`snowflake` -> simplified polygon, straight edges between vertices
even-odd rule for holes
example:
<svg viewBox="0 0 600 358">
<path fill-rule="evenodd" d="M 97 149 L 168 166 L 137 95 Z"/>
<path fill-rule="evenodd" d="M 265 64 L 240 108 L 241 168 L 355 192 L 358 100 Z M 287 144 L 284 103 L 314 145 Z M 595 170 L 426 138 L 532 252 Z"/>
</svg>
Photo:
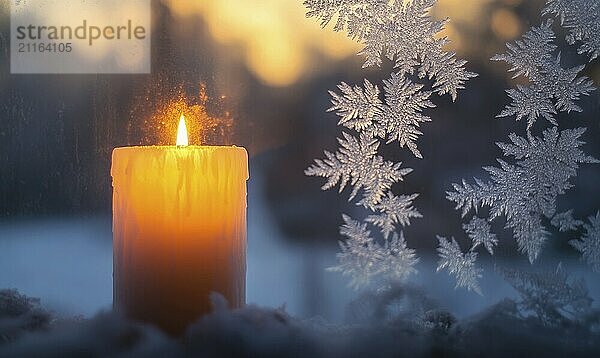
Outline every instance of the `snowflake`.
<svg viewBox="0 0 600 358">
<path fill-rule="evenodd" d="M 525 315 L 531 313 L 546 325 L 559 325 L 569 321 L 576 321 L 585 317 L 591 310 L 592 299 L 590 298 L 588 290 L 583 279 L 573 281 L 559 263 L 556 270 L 529 272 L 511 269 L 501 269 L 500 272 L 505 279 L 520 295 L 521 299 L 518 303 L 521 310 Z"/>
<path fill-rule="evenodd" d="M 517 85 L 517 88 L 506 90 L 512 101 L 497 117 L 516 116 L 517 121 L 527 116 L 528 126 L 528 132 L 538 117 L 543 117 L 553 125 L 557 125 L 555 115 L 561 111 L 568 113 L 572 111 L 581 112 L 581 108 L 575 103 L 583 95 L 587 95 L 594 90 L 593 82 L 585 76 L 577 77 L 579 73 L 584 69 L 583 65 L 568 69 L 562 68 L 560 64 L 560 53 L 554 57 L 553 52 L 558 48 L 554 43 L 555 36 L 551 28 L 552 21 L 548 20 L 539 27 L 534 27 L 524 35 L 522 40 L 518 40 L 513 44 L 507 44 L 508 52 L 501 55 L 495 55 L 492 60 L 506 62 L 512 66 L 509 71 L 514 73 L 513 79 L 523 75 L 530 81 L 530 86 Z"/>
<path fill-rule="evenodd" d="M 333 106 L 327 111 L 336 111 L 340 119 L 338 124 L 353 130 L 386 140 L 387 144 L 397 140 L 401 147 L 408 147 L 416 157 L 423 158 L 417 147 L 416 140 L 422 133 L 419 129 L 420 123 L 429 122 L 430 118 L 422 114 L 422 109 L 435 107 L 429 99 L 431 92 L 427 91 L 422 91 L 423 85 L 413 83 L 409 80 L 402 77 L 397 73 L 393 73 L 390 79 L 384 81 L 384 88 L 386 103 L 381 102 L 379 88 L 367 80 L 364 81 L 364 88 L 357 86 L 353 87 L 343 82 L 338 87 L 342 93 L 340 94 L 330 91 Z"/>
<path fill-rule="evenodd" d="M 373 126 L 375 122 L 381 121 L 384 105 L 380 98 L 380 89 L 365 78 L 364 83 L 364 88 L 357 86 L 352 87 L 343 81 L 338 87 L 342 94 L 338 95 L 336 92 L 328 91 L 332 97 L 332 107 L 327 111 L 337 111 L 337 115 L 341 117 L 338 124 L 357 131 L 369 131 Z"/>
<path fill-rule="evenodd" d="M 571 240 L 570 244 L 582 254 L 582 258 L 591 266 L 593 270 L 600 273 L 600 211 L 594 216 L 589 216 L 589 225 L 587 223 L 583 225 L 585 233 L 580 240 Z"/>
<path fill-rule="evenodd" d="M 367 224 L 356 221 L 346 215 L 342 215 L 345 223 L 340 229 L 340 234 L 348 238 L 345 242 L 340 242 L 341 252 L 337 254 L 339 264 L 329 270 L 340 272 L 351 277 L 350 285 L 355 288 L 367 286 L 378 276 L 388 280 L 404 281 L 407 277 L 416 272 L 415 266 L 419 260 L 416 256 L 414 250 L 407 248 L 403 234 L 398 235 L 394 234 L 391 240 L 386 240 L 383 246 L 378 244 L 367 229 Z"/>
<path fill-rule="evenodd" d="M 463 225 L 463 228 L 467 235 L 472 241 L 472 246 L 471 250 L 473 250 L 479 246 L 479 245 L 483 245 L 490 254 L 493 255 L 493 248 L 497 245 L 498 241 L 495 234 L 491 232 L 491 226 L 487 220 L 485 219 L 474 216 L 469 223 Z"/>
<path fill-rule="evenodd" d="M 417 70 L 419 78 L 434 79 L 433 90 L 441 95 L 449 93 L 454 101 L 457 96 L 457 91 L 464 88 L 465 81 L 477 75 L 465 70 L 466 61 L 457 59 L 455 53 L 443 50 L 449 41 L 446 37 L 438 36 L 448 20 L 434 21 L 429 15 L 429 10 L 438 0 L 415 0 L 408 2 L 401 0 L 305 0 L 304 4 L 308 9 L 307 17 L 315 17 L 321 20 L 321 24 L 324 28 L 337 14 L 337 20 L 334 27 L 335 31 L 347 30 L 349 36 L 362 43 L 364 47 L 359 54 L 364 55 L 366 59 L 363 67 L 380 66 L 384 57 L 395 62 L 395 67 L 401 78 Z"/>
<path fill-rule="evenodd" d="M 559 229 L 559 231 L 563 232 L 576 230 L 583 225 L 582 221 L 573 218 L 573 211 L 572 209 L 565 212 L 555 214 L 551 221 L 551 224 Z"/>
<path fill-rule="evenodd" d="M 598 35 L 600 32 L 600 3 L 596 0 L 547 0 L 546 5 L 543 11 L 544 15 L 550 14 L 560 18 L 560 25 L 570 30 L 566 39 L 569 44 L 574 45 L 577 41 L 582 43 L 578 49 L 578 53 L 582 54 L 586 53 L 590 55 L 590 62 L 600 55 L 600 38 Z"/>
<path fill-rule="evenodd" d="M 570 179 L 576 176 L 579 163 L 597 163 L 598 161 L 582 152 L 579 148 L 585 143 L 578 138 L 585 132 L 585 128 L 569 129 L 560 132 L 554 127 L 543 132 L 543 137 L 522 138 L 514 134 L 509 135 L 512 143 L 498 143 L 505 156 L 513 156 L 517 162 L 513 165 L 499 159 L 500 167 L 485 167 L 492 181 L 486 182 L 476 178 L 473 185 L 463 180 L 462 184 L 453 184 L 454 191 L 447 193 L 447 198 L 456 203 L 456 209 L 461 209 L 464 217 L 472 207 L 476 210 L 485 206 L 490 207 L 489 220 L 502 216 L 506 217 L 506 227 L 512 229 L 520 251 L 527 254 L 532 263 L 540 253 L 542 245 L 549 234 L 542 222 L 543 217 L 550 218 L 556 213 L 556 198 L 572 187 Z"/>
<path fill-rule="evenodd" d="M 389 191 L 386 196 L 383 197 L 380 203 L 374 206 L 374 209 L 379 213 L 370 215 L 365 220 L 380 228 L 386 240 L 389 236 L 389 234 L 393 232 L 397 224 L 404 226 L 410 225 L 410 218 L 420 218 L 423 216 L 412 206 L 413 202 L 418 196 L 418 194 L 396 196 Z"/>
<path fill-rule="evenodd" d="M 438 236 L 439 244 L 438 251 L 440 258 L 438 262 L 437 271 L 447 269 L 449 273 L 455 277 L 457 282 L 455 288 L 463 287 L 473 291 L 481 295 L 481 291 L 478 281 L 482 274 L 482 269 L 476 265 L 477 253 L 472 251 L 463 254 L 458 244 L 454 238 L 450 241 L 443 237 Z"/>
<path fill-rule="evenodd" d="M 335 154 L 325 151 L 326 160 L 315 160 L 315 164 L 306 170 L 305 174 L 309 176 L 319 176 L 328 178 L 327 182 L 321 188 L 325 190 L 330 189 L 339 183 L 339 189 L 341 193 L 349 182 L 353 187 L 350 200 L 354 198 L 360 190 L 364 188 L 363 199 L 358 203 L 374 211 L 376 205 L 380 203 L 385 194 L 394 183 L 403 180 L 404 176 L 412 172 L 412 168 L 401 168 L 401 163 L 395 163 L 387 161 L 377 154 L 379 142 L 367 134 L 361 134 L 359 139 L 343 132 L 344 139 L 337 139 L 341 147 Z"/>
<path fill-rule="evenodd" d="M 430 118 L 421 114 L 422 109 L 435 107 L 433 103 L 427 99 L 430 97 L 431 92 L 427 91 L 422 91 L 423 85 L 417 84 L 413 84 L 410 80 L 401 78 L 397 73 L 393 73 L 389 80 L 384 81 L 385 96 L 387 105 L 384 108 L 384 115 L 381 122 L 375 128 L 374 134 L 383 137 L 383 133 L 388 135 L 387 144 L 397 140 L 401 147 L 407 146 L 416 157 L 423 158 L 415 142 L 418 136 L 423 134 L 418 128 L 421 123 L 430 121 Z"/>
</svg>

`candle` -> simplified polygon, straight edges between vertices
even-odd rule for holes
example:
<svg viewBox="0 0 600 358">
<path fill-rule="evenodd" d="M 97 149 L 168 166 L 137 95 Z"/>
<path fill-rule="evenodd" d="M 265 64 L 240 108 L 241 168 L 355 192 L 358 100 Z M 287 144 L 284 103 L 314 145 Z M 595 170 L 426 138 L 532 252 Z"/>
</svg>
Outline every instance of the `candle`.
<svg viewBox="0 0 600 358">
<path fill-rule="evenodd" d="M 176 146 L 117 147 L 113 152 L 111 173 L 113 180 L 113 307 L 131 318 L 157 325 L 170 334 L 177 335 L 183 333 L 188 325 L 211 310 L 209 294 L 215 292 L 222 294 L 233 308 L 245 304 L 246 242 L 246 182 L 248 178 L 247 152 L 244 148 L 232 146 L 188 146 L 184 119 L 181 115 Z"/>
</svg>

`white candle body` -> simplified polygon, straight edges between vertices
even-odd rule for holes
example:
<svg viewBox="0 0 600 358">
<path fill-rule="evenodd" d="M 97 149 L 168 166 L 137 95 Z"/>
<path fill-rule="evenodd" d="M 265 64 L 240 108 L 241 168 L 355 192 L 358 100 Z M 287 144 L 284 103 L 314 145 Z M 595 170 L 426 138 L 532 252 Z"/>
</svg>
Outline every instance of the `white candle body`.
<svg viewBox="0 0 600 358">
<path fill-rule="evenodd" d="M 214 291 L 223 294 L 232 307 L 241 307 L 245 302 L 246 247 L 246 182 L 248 178 L 247 152 L 241 147 L 215 147 L 211 146 L 165 147 L 120 147 L 114 150 L 111 173 L 113 178 L 113 287 L 114 307 L 131 318 L 155 324 L 172 334 L 182 334 L 188 325 L 210 310 L 209 294 Z"/>
</svg>

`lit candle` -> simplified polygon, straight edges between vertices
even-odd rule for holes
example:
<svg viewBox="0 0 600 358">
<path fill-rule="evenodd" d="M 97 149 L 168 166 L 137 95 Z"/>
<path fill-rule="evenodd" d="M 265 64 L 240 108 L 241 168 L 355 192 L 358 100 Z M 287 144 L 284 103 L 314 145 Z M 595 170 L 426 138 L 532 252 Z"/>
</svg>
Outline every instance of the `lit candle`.
<svg viewBox="0 0 600 358">
<path fill-rule="evenodd" d="M 188 325 L 210 310 L 209 293 L 214 292 L 222 294 L 232 307 L 239 307 L 245 303 L 246 243 L 246 182 L 248 178 L 248 162 L 246 149 L 234 146 L 188 146 L 184 119 L 181 115 L 176 146 L 123 147 L 113 150 L 111 174 L 113 179 L 113 304 L 116 310 L 124 312 L 128 317 L 157 325 L 170 334 L 180 335 Z"/>
</svg>

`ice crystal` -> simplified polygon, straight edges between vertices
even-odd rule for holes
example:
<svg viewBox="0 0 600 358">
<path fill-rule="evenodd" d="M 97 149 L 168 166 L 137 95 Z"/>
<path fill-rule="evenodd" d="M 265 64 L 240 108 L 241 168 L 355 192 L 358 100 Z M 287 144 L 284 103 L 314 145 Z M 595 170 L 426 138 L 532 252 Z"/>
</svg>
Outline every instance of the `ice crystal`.
<svg viewBox="0 0 600 358">
<path fill-rule="evenodd" d="M 582 254 L 582 259 L 586 261 L 591 266 L 593 270 L 600 273 L 600 211 L 594 216 L 589 216 L 589 224 L 587 223 L 583 224 L 585 233 L 580 240 L 571 240 L 570 244 Z"/>
<path fill-rule="evenodd" d="M 506 280 L 519 294 L 521 299 L 518 303 L 525 315 L 532 313 L 546 325 L 559 325 L 569 321 L 576 321 L 586 316 L 591 310 L 592 300 L 589 295 L 588 290 L 583 279 L 575 280 L 571 279 L 567 272 L 559 264 L 556 270 L 529 272 L 511 269 L 503 269 L 499 271 Z"/>
<path fill-rule="evenodd" d="M 338 124 L 359 132 L 367 130 L 373 127 L 374 123 L 380 121 L 383 114 L 383 103 L 380 98 L 380 89 L 365 78 L 364 83 L 364 87 L 356 86 L 352 87 L 343 81 L 338 87 L 342 94 L 338 95 L 336 92 L 328 91 L 332 97 L 332 107 L 327 111 L 337 111 L 337 115 L 341 117 Z"/>
<path fill-rule="evenodd" d="M 600 38 L 598 35 L 600 32 L 600 3 L 596 0 L 546 0 L 546 6 L 543 11 L 544 15 L 550 14 L 560 18 L 561 25 L 570 31 L 566 38 L 567 42 L 572 45 L 579 42 L 581 44 L 578 49 L 579 54 L 587 53 L 592 61 L 600 55 Z"/>
<path fill-rule="evenodd" d="M 484 167 L 492 179 L 486 182 L 476 178 L 474 185 L 463 180 L 462 184 L 453 184 L 454 190 L 447 193 L 447 198 L 456 203 L 456 209 L 462 209 L 463 217 L 473 208 L 477 210 L 482 207 L 490 207 L 489 219 L 493 220 L 501 216 L 506 216 L 506 227 L 512 229 L 520 251 L 527 254 L 531 263 L 535 260 L 549 234 L 542 221 L 543 217 L 552 218 L 556 211 L 556 198 L 572 187 L 570 179 L 576 176 L 579 163 L 597 163 L 597 160 L 583 153 L 580 148 L 585 143 L 578 138 L 585 132 L 585 128 L 569 129 L 560 132 L 554 127 L 544 131 L 542 138 L 532 136 L 528 139 L 513 134 L 509 135 L 512 143 L 497 143 L 506 156 L 512 156 L 517 160 L 513 165 L 499 159 L 500 167 Z"/>
<path fill-rule="evenodd" d="M 572 209 L 565 212 L 555 214 L 551 221 L 551 224 L 556 227 L 562 232 L 578 230 L 576 229 L 583 225 L 583 221 L 573 218 L 573 211 Z"/>
<path fill-rule="evenodd" d="M 380 228 L 386 240 L 389 236 L 389 234 L 393 232 L 398 224 L 405 226 L 410 225 L 410 218 L 419 218 L 423 216 L 412 206 L 414 201 L 418 196 L 418 194 L 396 196 L 389 191 L 387 195 L 382 198 L 380 203 L 374 206 L 374 208 L 378 213 L 370 215 L 365 220 Z"/>
<path fill-rule="evenodd" d="M 351 277 L 350 286 L 357 288 L 369 285 L 377 278 L 402 281 L 416 271 L 414 267 L 419 261 L 415 254 L 414 250 L 407 248 L 403 234 L 394 234 L 390 240 L 386 240 L 383 246 L 377 243 L 367 228 L 367 224 L 354 220 L 347 215 L 343 215 L 344 224 L 340 229 L 340 233 L 348 239 L 340 243 L 341 252 L 337 254 L 339 264 L 329 270 L 340 272 Z"/>
<path fill-rule="evenodd" d="M 377 155 L 377 150 L 380 144 L 375 138 L 363 133 L 358 139 L 344 132 L 343 135 L 344 139 L 337 139 L 341 147 L 336 153 L 325 152 L 326 160 L 317 159 L 314 164 L 305 171 L 305 175 L 326 177 L 327 181 L 321 188 L 325 190 L 331 188 L 338 184 L 340 193 L 349 182 L 353 187 L 350 197 L 350 201 L 363 189 L 363 197 L 358 203 L 375 211 L 375 205 L 380 203 L 385 194 L 394 183 L 403 180 L 404 176 L 412 172 L 412 168 L 401 168 L 401 163 L 396 163 L 384 160 L 381 156 Z"/>
<path fill-rule="evenodd" d="M 453 237 L 450 241 L 443 237 L 438 236 L 439 246 L 437 250 L 440 258 L 438 262 L 437 271 L 445 269 L 456 278 L 456 288 L 463 287 L 473 291 L 482 295 L 478 281 L 481 277 L 482 269 L 476 265 L 477 253 L 472 251 L 463 254 L 460 247 Z"/>
<path fill-rule="evenodd" d="M 581 108 L 576 103 L 582 95 L 587 95 L 594 90 L 593 82 L 585 76 L 578 76 L 585 66 L 578 66 L 568 69 L 561 67 L 560 60 L 560 53 L 553 55 L 557 47 L 554 43 L 555 35 L 551 28 L 552 21 L 548 20 L 539 27 L 534 27 L 524 35 L 522 40 L 507 44 L 508 53 L 493 56 L 491 60 L 504 61 L 511 65 L 510 72 L 514 72 L 513 79 L 524 75 L 531 84 L 527 86 L 519 85 L 515 88 L 507 90 L 508 95 L 513 101 L 497 116 L 502 117 L 516 116 L 516 120 L 527 117 L 528 131 L 539 117 L 543 117 L 551 123 L 557 125 L 555 115 L 559 112 L 581 112 Z"/>
<path fill-rule="evenodd" d="M 340 118 L 338 124 L 354 130 L 384 139 L 388 144 L 396 140 L 401 147 L 408 147 L 416 157 L 423 158 L 417 147 L 416 141 L 422 133 L 419 129 L 420 123 L 427 122 L 432 119 L 422 114 L 422 109 L 434 107 L 434 105 L 429 99 L 431 92 L 427 91 L 422 91 L 423 85 L 415 84 L 394 72 L 389 79 L 384 81 L 385 104 L 381 101 L 379 88 L 368 81 L 364 80 L 364 88 L 357 86 L 353 87 L 343 82 L 338 87 L 342 93 L 340 94 L 330 91 L 333 106 L 328 111 L 336 111 Z"/>
<path fill-rule="evenodd" d="M 464 69 L 466 61 L 457 59 L 455 53 L 443 50 L 449 40 L 439 35 L 448 20 L 435 21 L 429 15 L 429 10 L 438 0 L 413 0 L 408 2 L 403 0 L 305 0 L 304 4 L 308 9 L 307 17 L 315 17 L 321 20 L 321 26 L 326 26 L 332 19 L 337 18 L 334 28 L 337 32 L 345 29 L 350 37 L 362 43 L 364 47 L 359 54 L 365 57 L 364 67 L 380 66 L 384 57 L 395 62 L 395 68 L 399 73 L 399 77 L 403 78 L 407 74 L 413 74 L 416 70 L 420 78 L 434 79 L 433 90 L 441 95 L 450 94 L 455 101 L 458 90 L 463 89 L 466 81 L 476 75 Z"/>
<path fill-rule="evenodd" d="M 491 232 L 491 226 L 487 220 L 485 219 L 474 216 L 469 223 L 464 224 L 463 227 L 467 235 L 472 241 L 472 246 L 471 250 L 473 250 L 479 246 L 479 245 L 483 245 L 488 252 L 493 255 L 493 248 L 497 245 L 498 241 L 496 236 L 497 235 Z"/>
</svg>

